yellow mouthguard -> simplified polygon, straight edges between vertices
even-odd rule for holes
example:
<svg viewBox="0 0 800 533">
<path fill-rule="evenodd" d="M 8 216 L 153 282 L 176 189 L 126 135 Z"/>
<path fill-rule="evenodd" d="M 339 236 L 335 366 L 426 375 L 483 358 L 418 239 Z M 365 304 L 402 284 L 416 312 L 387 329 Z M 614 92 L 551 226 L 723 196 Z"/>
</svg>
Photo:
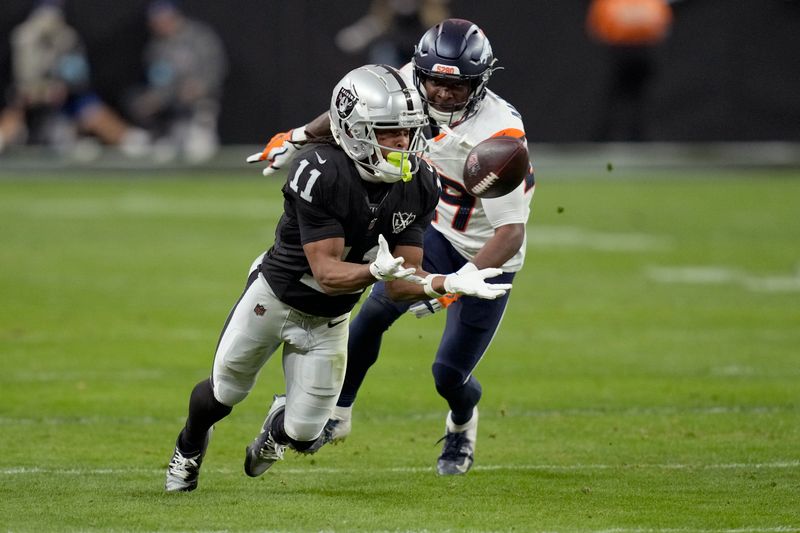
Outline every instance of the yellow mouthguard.
<svg viewBox="0 0 800 533">
<path fill-rule="evenodd" d="M 391 164 L 401 169 L 402 175 L 402 180 L 405 182 L 410 182 L 414 175 L 411 172 L 411 165 L 408 157 L 401 153 L 397 152 L 390 152 L 387 157 L 387 161 Z"/>
</svg>

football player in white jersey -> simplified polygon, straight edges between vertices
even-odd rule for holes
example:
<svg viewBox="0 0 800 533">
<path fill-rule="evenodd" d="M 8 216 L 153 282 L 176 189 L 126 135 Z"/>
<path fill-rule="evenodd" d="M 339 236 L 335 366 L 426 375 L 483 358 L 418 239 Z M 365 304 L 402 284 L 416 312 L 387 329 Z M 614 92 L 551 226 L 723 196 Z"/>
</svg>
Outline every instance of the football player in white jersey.
<svg viewBox="0 0 800 533">
<path fill-rule="evenodd" d="M 366 287 L 381 280 L 396 299 L 418 299 L 435 290 L 492 298 L 505 295 L 510 286 L 485 284 L 484 278 L 497 276 L 499 268 L 447 276 L 420 271 L 423 239 L 439 198 L 435 170 L 419 159 L 425 141 L 421 131 L 428 122 L 419 94 L 392 66 L 368 65 L 351 71 L 335 86 L 330 104 L 331 137 L 309 144 L 300 151 L 283 186 L 284 210 L 275 231 L 275 244 L 252 263 L 245 289 L 226 321 L 216 349 L 211 377 L 196 384 L 190 396 L 188 418 L 178 437 L 167 471 L 165 489 L 170 492 L 195 490 L 213 424 L 224 418 L 249 394 L 263 365 L 282 346 L 286 395 L 276 395 L 260 432 L 247 449 L 243 468 L 250 477 L 260 476 L 282 457 L 286 447 L 312 454 L 324 440 L 323 432 L 336 403 L 345 374 L 349 315 Z"/>
<path fill-rule="evenodd" d="M 448 19 L 432 27 L 422 36 L 411 62 L 400 70 L 417 86 L 425 102 L 432 128 L 429 150 L 425 157 L 438 172 L 441 184 L 440 197 L 432 223 L 425 233 L 423 267 L 426 271 L 466 273 L 489 267 L 502 268 L 502 274 L 490 281 L 509 284 L 523 265 L 526 245 L 526 229 L 534 188 L 533 167 L 517 189 L 500 198 L 480 199 L 467 194 L 462 175 L 465 160 L 472 147 L 489 137 L 503 135 L 526 138 L 521 116 L 512 106 L 486 87 L 496 63 L 489 41 L 480 28 L 471 22 L 460 19 Z M 455 298 L 426 290 L 431 299 L 413 304 L 393 301 L 387 294 L 383 283 L 376 283 L 350 327 L 347 370 L 343 387 L 331 420 L 326 426 L 327 441 L 341 440 L 350 433 L 352 408 L 358 390 L 369 368 L 377 359 L 383 334 L 409 307 L 418 318 L 447 307 L 446 325 L 432 367 L 436 390 L 448 402 L 443 449 L 437 461 L 437 472 L 442 475 L 464 474 L 472 467 L 477 436 L 478 406 L 482 390 L 472 372 L 485 353 L 501 322 L 509 295 L 491 301 L 468 297 Z M 322 115 L 307 125 L 273 137 L 262 153 L 253 155 L 250 161 L 270 161 L 265 174 L 275 172 L 292 159 L 296 149 L 293 143 L 311 136 L 323 135 L 327 126 Z"/>
</svg>

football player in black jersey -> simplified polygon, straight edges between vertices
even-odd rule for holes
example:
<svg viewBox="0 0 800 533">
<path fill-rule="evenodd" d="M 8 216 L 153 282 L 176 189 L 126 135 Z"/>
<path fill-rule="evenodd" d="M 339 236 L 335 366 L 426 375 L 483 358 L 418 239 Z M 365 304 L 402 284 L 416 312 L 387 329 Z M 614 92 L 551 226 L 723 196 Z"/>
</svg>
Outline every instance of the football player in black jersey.
<svg viewBox="0 0 800 533">
<path fill-rule="evenodd" d="M 281 345 L 286 393 L 275 397 L 259 435 L 247 448 L 244 468 L 249 476 L 259 476 L 281 458 L 286 447 L 311 454 L 321 446 L 323 429 L 332 413 L 344 379 L 350 312 L 366 287 L 379 280 L 386 282 L 387 291 L 396 299 L 420 299 L 432 291 L 471 295 L 491 299 L 505 295 L 510 284 L 488 284 L 483 280 L 498 275 L 499 269 L 487 269 L 467 274 L 431 275 L 421 270 L 423 233 L 429 224 L 439 197 L 435 171 L 419 158 L 425 145 L 422 130 L 428 123 L 419 94 L 391 66 L 369 65 L 350 72 L 334 87 L 330 110 L 332 139 L 308 143 L 296 155 L 283 188 L 284 212 L 278 223 L 273 246 L 253 262 L 244 292 L 226 320 L 216 351 L 211 378 L 198 382 L 191 394 L 187 422 L 180 433 L 167 472 L 165 489 L 170 492 L 195 490 L 213 424 L 225 417 L 251 390 L 261 368 Z"/>
<path fill-rule="evenodd" d="M 462 171 L 470 149 L 482 140 L 498 135 L 511 135 L 524 139 L 522 119 L 516 109 L 486 86 L 497 67 L 489 40 L 476 24 L 464 19 L 447 19 L 429 28 L 422 36 L 410 62 L 400 69 L 400 73 L 417 88 L 427 107 L 431 129 L 430 148 L 424 156 L 437 170 L 442 186 L 437 213 L 424 238 L 425 260 L 422 267 L 437 272 L 462 272 L 490 267 L 502 267 L 503 273 L 490 282 L 510 284 L 524 263 L 526 227 L 535 186 L 532 168 L 521 187 L 502 197 L 476 200 L 464 187 Z M 442 450 L 435 464 L 439 475 L 458 475 L 467 473 L 473 465 L 478 429 L 478 406 L 483 388 L 473 372 L 495 337 L 505 312 L 509 295 L 490 301 L 429 293 L 430 300 L 413 303 L 394 299 L 383 283 L 377 283 L 351 323 L 348 344 L 349 355 L 346 376 L 333 416 L 325 430 L 326 439 L 332 442 L 344 439 L 352 430 L 352 410 L 358 392 L 369 369 L 378 359 L 383 335 L 407 310 L 420 318 L 447 308 L 447 319 L 431 368 L 436 391 L 448 404 Z M 328 114 L 324 112 L 306 125 L 275 135 L 261 152 L 248 157 L 249 162 L 268 162 L 263 175 L 284 171 L 297 154 L 297 141 L 324 134 L 329 127 Z"/>
</svg>

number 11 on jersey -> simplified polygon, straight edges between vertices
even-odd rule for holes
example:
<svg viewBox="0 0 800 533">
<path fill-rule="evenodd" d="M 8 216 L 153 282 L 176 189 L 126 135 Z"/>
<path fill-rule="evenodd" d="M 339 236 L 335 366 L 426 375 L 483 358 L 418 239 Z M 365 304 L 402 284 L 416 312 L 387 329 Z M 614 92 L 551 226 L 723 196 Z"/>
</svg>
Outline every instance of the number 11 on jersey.
<svg viewBox="0 0 800 533">
<path fill-rule="evenodd" d="M 299 197 L 311 203 L 312 199 L 311 190 L 315 182 L 322 173 L 317 169 L 311 169 L 308 180 L 302 192 L 299 193 Z M 298 192 L 299 188 L 298 186 L 300 177 L 304 170 L 309 164 L 308 160 L 305 159 L 300 162 L 297 170 L 294 175 L 293 179 L 289 183 L 290 188 L 295 192 Z"/>
</svg>

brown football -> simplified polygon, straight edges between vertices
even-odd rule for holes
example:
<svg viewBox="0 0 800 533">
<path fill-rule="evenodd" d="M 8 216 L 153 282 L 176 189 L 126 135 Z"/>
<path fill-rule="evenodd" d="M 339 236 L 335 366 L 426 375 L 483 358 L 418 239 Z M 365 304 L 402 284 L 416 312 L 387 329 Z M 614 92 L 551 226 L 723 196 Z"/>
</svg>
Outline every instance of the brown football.
<svg viewBox="0 0 800 533">
<path fill-rule="evenodd" d="M 472 148 L 468 155 L 464 165 L 463 174 L 464 183 L 469 194 L 481 198 L 496 198 L 507 194 L 518 187 L 527 174 L 530 166 L 529 154 L 525 142 L 518 138 L 509 136 L 496 136 L 484 140 Z"/>
</svg>

